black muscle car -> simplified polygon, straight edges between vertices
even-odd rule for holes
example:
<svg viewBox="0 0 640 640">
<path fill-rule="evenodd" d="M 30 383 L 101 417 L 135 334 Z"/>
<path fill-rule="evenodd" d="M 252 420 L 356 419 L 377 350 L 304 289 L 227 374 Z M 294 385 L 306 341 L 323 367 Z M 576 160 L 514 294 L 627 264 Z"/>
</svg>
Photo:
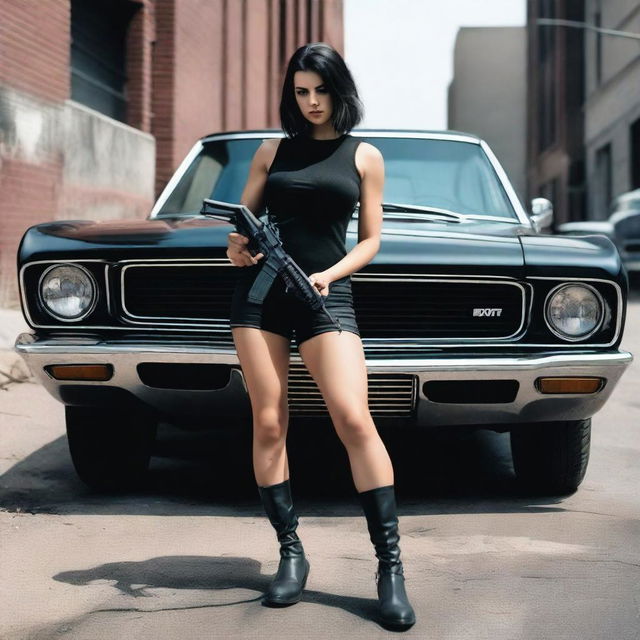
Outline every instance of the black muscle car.
<svg viewBox="0 0 640 640">
<path fill-rule="evenodd" d="M 499 163 L 484 140 L 462 132 L 360 129 L 352 131 L 381 150 L 385 161 L 384 221 L 380 251 L 366 267 L 352 275 L 354 302 L 368 367 L 369 407 L 377 423 L 419 428 L 481 428 L 509 432 L 517 480 L 535 492 L 564 493 L 574 491 L 583 479 L 589 458 L 591 417 L 604 405 L 633 356 L 619 349 L 625 318 L 627 275 L 613 241 L 603 235 L 553 236 L 539 233 L 547 218 L 544 209 L 527 215 Z M 250 402 L 228 324 L 231 295 L 239 270 L 225 257 L 230 224 L 198 215 L 204 198 L 238 203 L 253 155 L 263 138 L 283 136 L 281 130 L 266 130 L 211 134 L 198 141 L 172 177 L 146 220 L 96 222 L 74 219 L 35 225 L 26 231 L 19 248 L 19 281 L 24 316 L 33 331 L 17 336 L 16 348 L 48 391 L 65 405 L 69 447 L 78 475 L 92 487 L 128 486 L 144 476 L 159 420 L 189 429 L 222 427 L 235 420 L 251 421 Z M 321 394 L 292 343 L 289 383 L 290 418 L 328 416 Z M 357 242 L 357 206 L 347 234 L 347 251 Z"/>
</svg>

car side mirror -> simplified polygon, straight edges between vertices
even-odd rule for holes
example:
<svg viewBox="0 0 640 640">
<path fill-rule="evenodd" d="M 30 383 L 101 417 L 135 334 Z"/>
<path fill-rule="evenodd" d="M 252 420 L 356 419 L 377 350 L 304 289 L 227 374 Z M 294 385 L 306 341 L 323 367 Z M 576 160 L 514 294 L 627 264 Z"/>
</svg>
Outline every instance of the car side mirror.
<svg viewBox="0 0 640 640">
<path fill-rule="evenodd" d="M 553 222 L 553 205 L 548 199 L 540 197 L 531 199 L 531 213 L 529 217 L 535 230 L 538 232 L 551 226 Z"/>
</svg>

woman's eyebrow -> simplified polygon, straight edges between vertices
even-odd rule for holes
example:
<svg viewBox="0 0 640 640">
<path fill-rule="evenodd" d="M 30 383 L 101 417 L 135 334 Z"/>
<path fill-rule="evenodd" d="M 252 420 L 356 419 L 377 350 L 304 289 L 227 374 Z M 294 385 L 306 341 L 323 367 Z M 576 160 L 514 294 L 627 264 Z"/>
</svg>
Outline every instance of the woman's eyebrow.
<svg viewBox="0 0 640 640">
<path fill-rule="evenodd" d="M 325 86 L 324 83 L 320 85 L 319 85 L 316 87 L 315 88 L 317 89 L 322 87 Z M 297 86 L 294 88 L 299 89 L 306 89 L 306 87 L 303 87 Z"/>
</svg>

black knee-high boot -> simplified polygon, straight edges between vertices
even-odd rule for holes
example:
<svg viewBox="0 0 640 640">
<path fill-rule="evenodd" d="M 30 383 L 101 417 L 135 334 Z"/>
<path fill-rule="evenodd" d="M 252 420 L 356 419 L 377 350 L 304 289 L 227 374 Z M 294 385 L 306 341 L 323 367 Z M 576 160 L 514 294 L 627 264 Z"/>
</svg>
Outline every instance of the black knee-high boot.
<svg viewBox="0 0 640 640">
<path fill-rule="evenodd" d="M 277 606 L 291 604 L 300 601 L 310 568 L 301 542 L 295 532 L 298 525 L 298 519 L 293 507 L 289 479 L 280 483 L 264 487 L 258 486 L 259 493 L 266 513 L 277 534 L 280 545 L 280 562 L 277 572 L 266 593 L 262 603 L 266 605 Z"/>
<path fill-rule="evenodd" d="M 388 485 L 358 493 L 366 518 L 371 541 L 374 545 L 379 562 L 376 579 L 379 602 L 379 614 L 381 623 L 398 630 L 407 629 L 415 623 L 415 613 L 409 601 L 405 590 L 403 566 L 400 557 L 399 538 L 394 485 Z"/>
</svg>

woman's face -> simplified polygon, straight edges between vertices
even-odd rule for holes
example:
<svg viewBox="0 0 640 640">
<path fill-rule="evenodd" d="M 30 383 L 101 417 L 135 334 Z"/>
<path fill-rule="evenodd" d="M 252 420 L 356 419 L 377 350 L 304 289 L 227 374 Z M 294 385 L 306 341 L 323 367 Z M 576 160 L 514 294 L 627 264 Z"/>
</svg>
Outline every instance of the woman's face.
<svg viewBox="0 0 640 640">
<path fill-rule="evenodd" d="M 321 76 L 315 72 L 311 71 L 296 71 L 294 75 L 294 90 L 297 102 L 301 112 L 308 121 L 315 125 L 322 125 L 330 121 L 333 109 L 331 96 Z M 314 111 L 320 112 L 314 115 Z"/>
</svg>

